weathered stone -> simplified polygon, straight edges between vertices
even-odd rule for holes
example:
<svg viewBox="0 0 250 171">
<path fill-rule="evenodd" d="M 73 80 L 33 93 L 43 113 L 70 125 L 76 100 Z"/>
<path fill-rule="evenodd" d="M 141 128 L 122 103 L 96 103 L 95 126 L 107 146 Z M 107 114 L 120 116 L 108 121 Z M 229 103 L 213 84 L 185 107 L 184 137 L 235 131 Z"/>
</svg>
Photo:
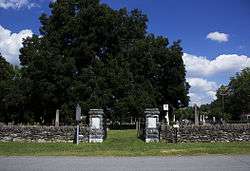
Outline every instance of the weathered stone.
<svg viewBox="0 0 250 171">
<path fill-rule="evenodd" d="M 250 124 L 230 124 L 226 125 L 216 125 L 196 126 L 181 126 L 178 130 L 178 142 L 222 142 L 243 141 L 250 141 Z M 161 130 L 161 139 L 163 139 L 167 141 L 172 142 L 172 141 L 174 134 L 174 129 L 171 127 L 167 126 L 165 130 Z"/>
<path fill-rule="evenodd" d="M 197 125 L 198 127 L 199 123 L 199 117 L 197 107 L 196 103 L 194 106 L 195 110 L 195 125 Z"/>
<path fill-rule="evenodd" d="M 90 131 L 89 132 L 89 142 L 103 142 L 103 141 L 105 137 L 105 130 L 103 121 L 104 113 L 102 109 L 90 109 L 89 114 L 89 127 Z"/>
<path fill-rule="evenodd" d="M 55 126 L 58 127 L 59 125 L 59 108 L 58 110 L 57 108 L 56 113 Z"/>
<path fill-rule="evenodd" d="M 158 108 L 150 108 L 145 110 L 145 122 L 146 120 L 145 127 L 145 141 L 148 142 L 159 142 L 160 137 L 159 134 L 159 116 L 160 112 L 159 112 Z"/>
<path fill-rule="evenodd" d="M 48 126 L 12 126 L 2 125 L 4 126 L 0 126 L 0 141 L 3 142 L 17 141 L 36 142 L 71 142 L 73 141 L 74 131 L 74 127 L 72 126 L 62 126 L 58 127 Z M 82 136 L 83 134 L 83 139 L 88 139 L 88 128 L 82 126 L 81 131 Z"/>
</svg>

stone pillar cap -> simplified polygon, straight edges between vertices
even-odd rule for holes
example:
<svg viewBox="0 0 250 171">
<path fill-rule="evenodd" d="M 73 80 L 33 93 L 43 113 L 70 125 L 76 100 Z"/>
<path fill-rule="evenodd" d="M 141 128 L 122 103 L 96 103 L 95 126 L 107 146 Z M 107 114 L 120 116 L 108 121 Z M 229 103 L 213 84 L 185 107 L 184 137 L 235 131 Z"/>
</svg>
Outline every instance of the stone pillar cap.
<svg viewBox="0 0 250 171">
<path fill-rule="evenodd" d="M 156 115 L 160 114 L 160 112 L 158 108 L 146 108 L 144 112 L 146 114 L 152 114 Z"/>
<path fill-rule="evenodd" d="M 103 109 L 89 109 L 91 110 L 87 113 L 92 114 L 99 114 L 100 115 L 104 114 L 104 113 Z"/>
</svg>

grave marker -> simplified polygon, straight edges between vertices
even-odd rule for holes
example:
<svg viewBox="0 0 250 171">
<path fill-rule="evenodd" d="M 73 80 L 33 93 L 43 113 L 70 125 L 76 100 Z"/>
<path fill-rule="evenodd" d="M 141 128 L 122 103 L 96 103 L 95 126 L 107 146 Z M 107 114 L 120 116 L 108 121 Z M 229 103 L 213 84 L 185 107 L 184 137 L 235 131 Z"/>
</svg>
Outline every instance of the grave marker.
<svg viewBox="0 0 250 171">
<path fill-rule="evenodd" d="M 55 127 L 59 127 L 59 109 L 57 109 L 56 112 Z"/>
</svg>

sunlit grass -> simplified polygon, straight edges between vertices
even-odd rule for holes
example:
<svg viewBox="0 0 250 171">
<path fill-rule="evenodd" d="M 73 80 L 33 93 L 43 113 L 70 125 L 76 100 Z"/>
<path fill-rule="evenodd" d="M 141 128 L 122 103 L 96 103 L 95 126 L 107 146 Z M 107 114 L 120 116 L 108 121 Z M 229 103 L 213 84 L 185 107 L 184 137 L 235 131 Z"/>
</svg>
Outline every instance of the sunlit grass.
<svg viewBox="0 0 250 171">
<path fill-rule="evenodd" d="M 196 155 L 219 154 L 250 154 L 250 142 L 216 143 L 194 143 L 174 144 L 162 142 L 158 143 L 146 143 L 136 137 L 136 130 L 112 130 L 108 132 L 108 138 L 102 143 L 81 143 L 78 145 L 70 143 L 24 143 L 16 142 L 0 143 L 0 155 L 3 156 L 159 156 L 182 155 Z"/>
</svg>

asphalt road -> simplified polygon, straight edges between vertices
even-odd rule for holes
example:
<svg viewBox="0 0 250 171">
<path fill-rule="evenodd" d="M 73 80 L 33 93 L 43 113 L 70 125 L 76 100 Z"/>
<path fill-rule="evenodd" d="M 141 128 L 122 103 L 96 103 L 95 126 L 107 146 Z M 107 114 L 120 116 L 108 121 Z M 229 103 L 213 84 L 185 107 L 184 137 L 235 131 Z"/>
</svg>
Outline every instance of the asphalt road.
<svg viewBox="0 0 250 171">
<path fill-rule="evenodd" d="M 77 170 L 83 170 L 94 171 L 99 170 L 103 171 L 136 170 L 151 171 L 182 170 L 202 171 L 207 170 L 222 170 L 231 171 L 231 170 L 240 171 L 241 170 L 250 171 L 250 156 L 192 156 L 170 157 L 0 157 L 0 171 L 12 171 L 18 170 L 29 171 L 34 170 L 39 171 L 48 170 L 52 171 Z"/>
</svg>

